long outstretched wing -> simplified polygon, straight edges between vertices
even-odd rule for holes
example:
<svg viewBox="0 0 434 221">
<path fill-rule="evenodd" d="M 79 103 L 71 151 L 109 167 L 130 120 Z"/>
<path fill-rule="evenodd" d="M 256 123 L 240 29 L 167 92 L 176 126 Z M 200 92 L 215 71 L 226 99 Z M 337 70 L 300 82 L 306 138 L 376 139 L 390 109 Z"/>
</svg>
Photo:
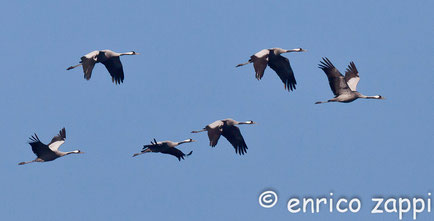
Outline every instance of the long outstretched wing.
<svg viewBox="0 0 434 221">
<path fill-rule="evenodd" d="M 58 150 L 61 145 L 65 142 L 66 136 L 66 132 L 65 128 L 62 128 L 59 132 L 59 134 L 52 138 L 51 142 L 48 145 L 49 148 L 53 151 L 54 151 Z"/>
<path fill-rule="evenodd" d="M 239 128 L 235 126 L 227 126 L 223 127 L 222 135 L 230 142 L 235 149 L 236 153 L 242 155 L 246 153 L 248 148 L 241 133 Z"/>
<path fill-rule="evenodd" d="M 224 123 L 220 120 L 218 120 L 206 126 L 207 132 L 209 139 L 211 148 L 216 146 L 221 135 L 222 131 L 221 127 L 222 127 Z"/>
<path fill-rule="evenodd" d="M 327 75 L 330 87 L 335 96 L 337 96 L 344 93 L 351 92 L 351 90 L 348 86 L 344 78 L 344 77 L 335 67 L 330 61 L 327 57 L 323 58 L 323 61 L 320 61 L 319 68 L 323 70 L 325 73 Z"/>
<path fill-rule="evenodd" d="M 84 78 L 87 80 L 90 80 L 94 66 L 97 61 L 97 56 L 99 55 L 99 51 L 93 51 L 81 57 L 81 61 L 83 69 L 84 74 Z"/>
<path fill-rule="evenodd" d="M 29 138 L 30 140 L 29 144 L 31 145 L 33 153 L 38 157 L 41 157 L 48 154 L 52 154 L 53 153 L 49 147 L 41 142 L 36 134 L 33 135 L 33 136 Z"/>
<path fill-rule="evenodd" d="M 112 78 L 112 80 L 115 84 L 119 84 L 123 82 L 124 78 L 124 73 L 122 64 L 119 57 L 117 55 L 116 57 L 112 57 L 101 63 L 103 63 L 109 72 Z"/>
<path fill-rule="evenodd" d="M 192 151 L 186 155 L 186 154 L 183 153 L 183 152 L 176 148 L 168 148 L 168 149 L 161 152 L 161 153 L 165 154 L 169 154 L 174 156 L 178 158 L 179 162 L 182 158 L 183 160 L 185 156 L 188 156 L 192 154 Z"/>
<path fill-rule="evenodd" d="M 356 91 L 357 89 L 357 85 L 360 79 L 359 74 L 357 73 L 359 73 L 354 63 L 355 62 L 350 62 L 347 69 L 346 68 L 345 76 L 345 80 L 347 84 L 352 91 Z"/>
<path fill-rule="evenodd" d="M 268 62 L 269 49 L 264 49 L 251 56 L 249 61 L 252 62 L 255 70 L 255 77 L 259 80 L 263 77 L 265 69 L 266 69 Z"/>
<path fill-rule="evenodd" d="M 292 91 L 296 89 L 296 85 L 297 83 L 295 78 L 294 73 L 287 58 L 280 55 L 275 55 L 270 52 L 269 60 L 268 64 L 277 74 L 281 80 L 284 84 L 285 89 L 289 91 Z"/>
</svg>

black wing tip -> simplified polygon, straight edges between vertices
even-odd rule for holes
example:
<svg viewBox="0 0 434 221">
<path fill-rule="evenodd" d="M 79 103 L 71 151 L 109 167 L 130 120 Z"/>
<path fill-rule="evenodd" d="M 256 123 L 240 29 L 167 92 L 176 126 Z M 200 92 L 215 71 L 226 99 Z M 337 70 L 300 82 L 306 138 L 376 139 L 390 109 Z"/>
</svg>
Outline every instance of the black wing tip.
<svg viewBox="0 0 434 221">
<path fill-rule="evenodd" d="M 60 131 L 59 134 L 63 139 L 64 141 L 66 138 L 66 130 L 64 126 Z"/>
<path fill-rule="evenodd" d="M 36 133 L 33 133 L 35 134 L 30 137 L 29 138 L 30 141 L 28 143 L 30 144 L 40 142 L 39 138 Z"/>
<path fill-rule="evenodd" d="M 247 153 L 247 149 L 248 149 L 247 145 L 245 143 L 237 146 L 234 146 L 234 147 L 236 154 L 243 155 Z"/>
<path fill-rule="evenodd" d="M 285 91 L 286 90 L 289 92 L 294 91 L 296 88 L 296 86 L 297 83 L 294 78 L 294 81 L 288 81 L 285 83 L 284 84 Z"/>
<path fill-rule="evenodd" d="M 143 150 L 147 148 L 152 146 L 156 146 L 157 144 L 157 142 L 155 138 L 149 142 L 151 143 L 149 144 L 147 144 L 143 145 L 142 151 Z"/>
<path fill-rule="evenodd" d="M 356 76 L 360 76 L 358 74 L 358 71 L 356 67 L 354 62 L 352 61 L 351 60 L 349 67 L 348 67 L 352 72 L 356 74 Z"/>
<path fill-rule="evenodd" d="M 327 57 L 322 57 L 323 61 L 320 61 L 320 64 L 318 66 L 320 69 L 325 70 L 335 68 L 334 66 L 331 62 Z"/>
<path fill-rule="evenodd" d="M 112 78 L 112 82 L 116 85 L 121 85 L 119 84 L 123 83 L 124 80 L 122 79 L 118 79 Z"/>
<path fill-rule="evenodd" d="M 177 157 L 180 162 L 182 158 L 184 161 L 186 156 L 187 157 L 190 156 L 193 152 L 194 151 L 191 151 L 187 154 L 181 153 L 183 154 L 179 156 L 175 156 Z"/>
</svg>

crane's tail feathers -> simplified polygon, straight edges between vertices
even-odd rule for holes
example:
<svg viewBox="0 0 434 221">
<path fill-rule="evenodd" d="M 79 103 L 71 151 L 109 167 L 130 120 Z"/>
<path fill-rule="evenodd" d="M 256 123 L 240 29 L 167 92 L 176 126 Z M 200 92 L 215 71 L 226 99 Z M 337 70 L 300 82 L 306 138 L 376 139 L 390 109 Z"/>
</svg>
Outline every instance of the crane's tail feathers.
<svg viewBox="0 0 434 221">
<path fill-rule="evenodd" d="M 205 127 L 204 129 L 197 131 L 193 131 L 190 133 L 198 133 L 206 131 Z"/>
<path fill-rule="evenodd" d="M 78 65 L 68 67 L 66 70 L 70 70 L 82 65 L 81 62 L 80 64 L 76 64 Z"/>
<path fill-rule="evenodd" d="M 246 65 L 251 63 L 251 61 L 248 61 L 248 62 L 236 65 L 236 67 L 238 67 Z"/>
</svg>

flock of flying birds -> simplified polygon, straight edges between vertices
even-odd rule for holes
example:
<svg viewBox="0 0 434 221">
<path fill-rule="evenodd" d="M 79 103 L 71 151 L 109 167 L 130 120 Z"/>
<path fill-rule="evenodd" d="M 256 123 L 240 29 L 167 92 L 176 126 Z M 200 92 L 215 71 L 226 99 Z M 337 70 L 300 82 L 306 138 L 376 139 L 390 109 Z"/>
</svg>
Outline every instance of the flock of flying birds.
<svg viewBox="0 0 434 221">
<path fill-rule="evenodd" d="M 326 101 L 318 101 L 316 104 L 331 102 L 338 102 L 349 103 L 359 98 L 372 99 L 384 99 L 381 95 L 369 96 L 364 95 L 355 90 L 360 79 L 358 71 L 354 63 L 351 61 L 345 72 L 345 76 L 338 71 L 328 58 L 323 58 L 318 67 L 327 75 L 330 87 L 335 97 Z M 296 89 L 296 80 L 288 59 L 280 54 L 291 52 L 303 52 L 307 51 L 301 48 L 286 50 L 279 48 L 272 48 L 268 49 L 264 49 L 251 56 L 248 62 L 235 66 L 238 67 L 253 63 L 254 69 L 258 80 L 262 79 L 267 65 L 274 70 L 282 81 L 284 85 L 285 90 L 292 91 Z M 140 54 L 133 51 L 124 53 L 119 53 L 109 50 L 97 50 L 89 53 L 81 57 L 81 61 L 76 65 L 67 68 L 68 71 L 82 65 L 85 80 L 90 80 L 95 63 L 102 63 L 106 67 L 112 78 L 112 82 L 116 84 L 124 83 L 124 73 L 122 64 L 120 60 L 120 56 L 127 55 L 136 55 Z M 215 147 L 221 135 L 231 143 L 234 148 L 236 153 L 242 155 L 246 153 L 248 148 L 239 128 L 235 125 L 246 124 L 256 124 L 252 121 L 239 122 L 229 118 L 228 119 L 218 120 L 206 126 L 201 130 L 191 132 L 196 133 L 207 131 L 211 147 Z M 41 142 L 36 134 L 31 137 L 29 143 L 34 153 L 37 157 L 35 160 L 18 163 L 22 165 L 35 162 L 43 162 L 52 161 L 60 157 L 71 154 L 79 154 L 84 152 L 77 150 L 66 152 L 59 151 L 59 147 L 65 142 L 66 136 L 66 131 L 63 127 L 58 135 L 54 136 L 48 145 Z M 195 140 L 189 139 L 178 142 L 168 141 L 162 141 L 158 142 L 154 139 L 150 144 L 144 146 L 140 153 L 134 153 L 133 157 L 150 152 L 154 152 L 173 155 L 179 160 L 192 154 L 192 150 L 187 154 L 176 148 L 179 144 L 194 142 Z"/>
</svg>

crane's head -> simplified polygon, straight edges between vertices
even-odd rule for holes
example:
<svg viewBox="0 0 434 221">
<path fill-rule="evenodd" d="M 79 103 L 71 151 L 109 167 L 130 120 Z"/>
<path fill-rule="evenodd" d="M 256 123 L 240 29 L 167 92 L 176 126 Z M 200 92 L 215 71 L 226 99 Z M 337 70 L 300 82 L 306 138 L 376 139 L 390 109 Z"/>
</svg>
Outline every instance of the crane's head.
<svg viewBox="0 0 434 221">
<path fill-rule="evenodd" d="M 238 123 L 241 124 L 255 124 L 257 123 L 251 120 L 249 120 L 247 121 Z"/>
<path fill-rule="evenodd" d="M 80 154 L 85 153 L 80 150 L 75 150 L 72 152 L 76 154 Z"/>
<path fill-rule="evenodd" d="M 280 48 L 272 48 L 268 50 L 272 50 L 276 56 L 277 55 L 284 53 L 293 52 L 304 52 L 308 50 L 306 50 L 301 48 L 297 48 L 288 50 Z"/>
<path fill-rule="evenodd" d="M 196 140 L 194 140 L 190 138 L 191 139 L 187 139 L 182 142 L 188 143 L 191 142 L 196 142 Z"/>
<path fill-rule="evenodd" d="M 129 51 L 131 52 L 120 53 L 121 57 L 123 55 L 136 55 L 140 54 L 134 51 Z"/>
<path fill-rule="evenodd" d="M 295 48 L 297 49 L 286 50 L 286 52 L 306 52 L 307 50 L 300 48 Z"/>
</svg>

